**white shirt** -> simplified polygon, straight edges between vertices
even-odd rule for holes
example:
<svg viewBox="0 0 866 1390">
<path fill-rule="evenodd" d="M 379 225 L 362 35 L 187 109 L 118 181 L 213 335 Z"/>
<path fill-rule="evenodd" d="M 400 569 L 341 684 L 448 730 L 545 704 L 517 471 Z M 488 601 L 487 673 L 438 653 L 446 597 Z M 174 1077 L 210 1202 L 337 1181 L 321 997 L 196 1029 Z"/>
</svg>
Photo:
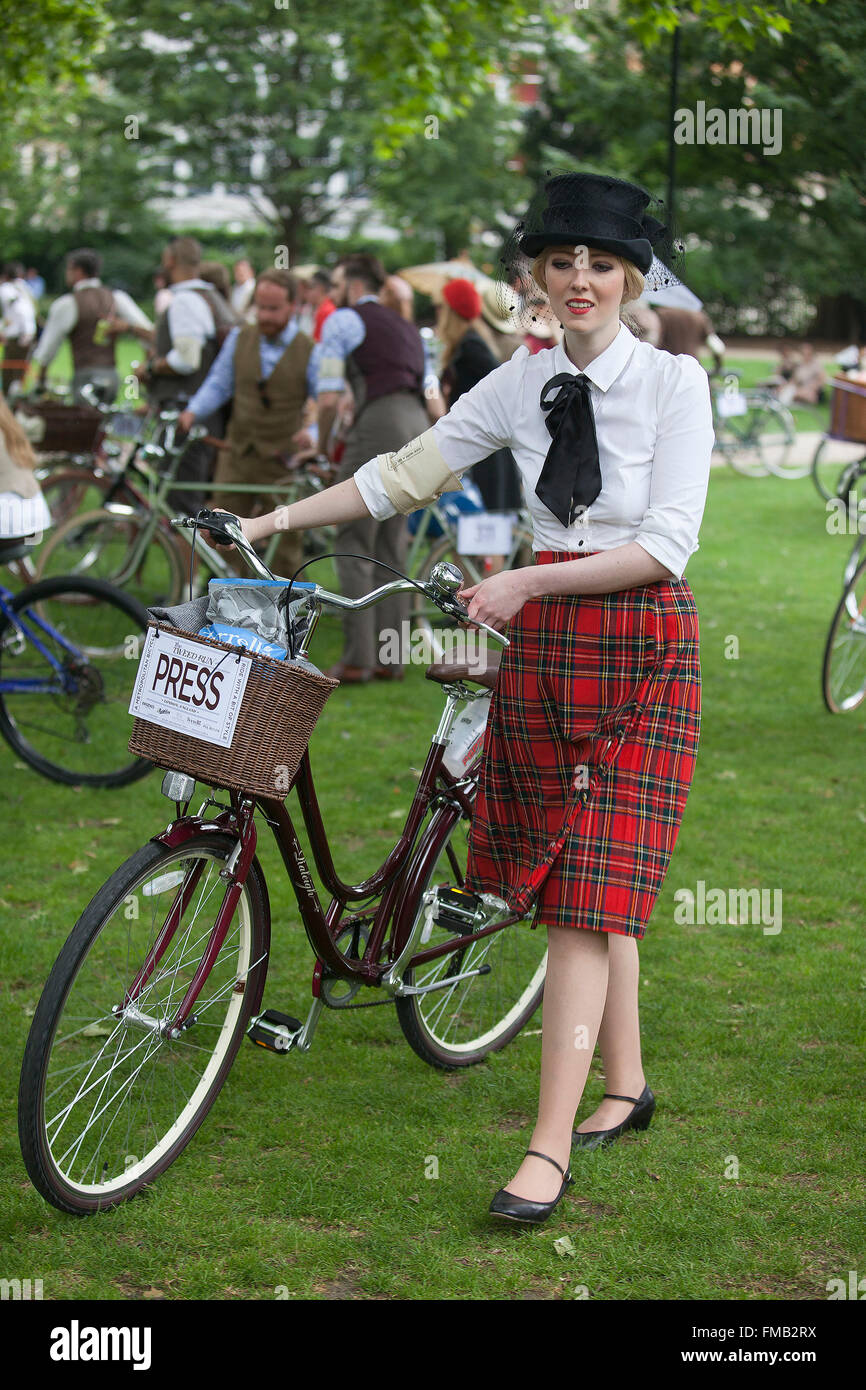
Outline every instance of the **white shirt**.
<svg viewBox="0 0 866 1390">
<path fill-rule="evenodd" d="M 36 327 L 35 304 L 29 289 L 23 286 L 23 282 L 16 280 L 0 283 L 0 334 L 5 338 L 14 338 L 26 341 L 35 337 Z"/>
<path fill-rule="evenodd" d="M 183 375 L 194 373 L 200 365 L 202 348 L 207 340 L 215 336 L 216 328 L 213 313 L 206 299 L 196 291 L 200 288 L 210 291 L 214 288 L 202 279 L 193 279 L 172 284 L 172 297 L 167 313 L 172 346 L 165 359 L 169 366 L 176 372 Z"/>
<path fill-rule="evenodd" d="M 698 549 L 698 533 L 705 505 L 714 437 L 708 377 L 696 359 L 685 355 L 674 356 L 637 340 L 622 323 L 615 339 L 583 372 L 589 379 L 598 443 L 602 485 L 600 495 L 569 528 L 564 527 L 534 493 L 551 441 L 540 404 L 541 389 L 555 374 L 579 372 L 560 345 L 531 355 L 525 346 L 465 393 L 433 427 L 443 459 L 457 476 L 501 447 L 510 447 L 520 472 L 533 525 L 535 551 L 602 551 L 635 541 L 680 580 L 690 555 Z M 353 476 L 369 511 L 380 520 L 396 513 L 381 483 L 378 458 L 363 465 Z"/>
<path fill-rule="evenodd" d="M 251 305 L 256 283 L 255 276 L 248 280 L 234 285 L 231 291 L 231 305 L 239 317 L 243 318 L 246 314 Z"/>
<path fill-rule="evenodd" d="M 76 292 L 90 288 L 102 288 L 102 282 L 94 277 L 78 281 L 70 294 L 61 296 L 51 305 L 42 335 L 32 357 L 41 366 L 47 366 L 52 362 L 65 338 L 74 330 L 78 322 L 78 308 L 75 297 Z M 152 327 L 151 321 L 127 294 L 120 289 L 113 292 L 113 306 L 115 314 L 136 327 L 148 329 Z"/>
</svg>

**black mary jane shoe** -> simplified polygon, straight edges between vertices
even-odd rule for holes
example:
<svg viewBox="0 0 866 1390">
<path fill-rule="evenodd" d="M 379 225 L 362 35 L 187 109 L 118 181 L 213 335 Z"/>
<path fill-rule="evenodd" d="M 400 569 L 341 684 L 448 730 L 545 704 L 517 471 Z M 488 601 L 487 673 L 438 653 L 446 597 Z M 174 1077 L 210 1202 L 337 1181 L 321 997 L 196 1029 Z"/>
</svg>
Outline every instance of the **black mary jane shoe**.
<svg viewBox="0 0 866 1390">
<path fill-rule="evenodd" d="M 610 1098 L 631 1101 L 634 1107 L 628 1116 L 617 1125 L 607 1130 L 580 1132 L 575 1130 L 572 1137 L 574 1148 L 593 1149 L 611 1144 L 624 1133 L 630 1129 L 647 1130 L 656 1106 L 655 1098 L 647 1084 L 640 1097 L 636 1098 L 605 1093 L 605 1098 Z"/>
<path fill-rule="evenodd" d="M 556 1207 L 567 1189 L 573 1182 L 570 1171 L 565 1170 L 554 1160 L 538 1151 L 528 1150 L 525 1156 L 538 1156 L 553 1164 L 563 1176 L 562 1186 L 556 1198 L 549 1202 L 538 1202 L 520 1197 L 501 1189 L 494 1195 L 489 1210 L 490 1214 L 504 1219 L 522 1223 L 539 1224 L 545 1221 Z"/>
</svg>

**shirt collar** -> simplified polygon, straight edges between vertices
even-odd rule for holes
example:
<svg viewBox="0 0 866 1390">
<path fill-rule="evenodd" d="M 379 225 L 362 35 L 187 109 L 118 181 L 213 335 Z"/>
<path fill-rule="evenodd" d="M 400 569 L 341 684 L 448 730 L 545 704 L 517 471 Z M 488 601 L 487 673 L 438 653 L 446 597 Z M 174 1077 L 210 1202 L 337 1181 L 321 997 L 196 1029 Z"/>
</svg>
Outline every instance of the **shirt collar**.
<svg viewBox="0 0 866 1390">
<path fill-rule="evenodd" d="M 374 294 L 367 294 L 358 299 L 353 307 L 356 307 L 361 304 L 368 302 L 379 302 L 379 296 Z"/>
<path fill-rule="evenodd" d="M 630 359 L 636 345 L 637 340 L 623 323 L 620 323 L 619 331 L 612 343 L 583 370 L 583 374 L 603 392 L 606 392 L 619 376 Z M 566 354 L 563 344 L 558 344 L 554 350 L 554 361 L 557 373 L 564 372 L 579 374 L 579 370 Z"/>
<path fill-rule="evenodd" d="M 101 279 L 94 277 L 82 280 L 79 280 L 73 287 L 74 291 L 90 288 L 96 288 L 101 287 Z"/>
<path fill-rule="evenodd" d="M 266 346 L 272 347 L 280 344 L 284 346 L 288 345 L 298 331 L 298 325 L 297 318 L 293 317 L 288 322 L 284 328 L 275 339 L 267 339 L 260 331 L 260 338 L 262 343 Z"/>
</svg>

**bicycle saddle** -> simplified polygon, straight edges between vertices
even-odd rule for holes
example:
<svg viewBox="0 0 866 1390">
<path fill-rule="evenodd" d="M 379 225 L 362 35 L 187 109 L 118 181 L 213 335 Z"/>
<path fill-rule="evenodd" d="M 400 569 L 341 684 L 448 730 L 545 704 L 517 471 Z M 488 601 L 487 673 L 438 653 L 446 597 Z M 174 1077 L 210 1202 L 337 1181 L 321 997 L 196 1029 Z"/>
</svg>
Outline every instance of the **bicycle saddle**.
<svg viewBox="0 0 866 1390">
<path fill-rule="evenodd" d="M 0 565 L 9 563 L 32 553 L 33 546 L 25 537 L 0 539 Z"/>
<path fill-rule="evenodd" d="M 501 651 L 486 652 L 478 662 L 442 662 L 430 664 L 425 673 L 425 678 L 442 683 L 448 683 L 458 681 L 471 681 L 493 690 L 497 681 L 501 657 Z"/>
</svg>

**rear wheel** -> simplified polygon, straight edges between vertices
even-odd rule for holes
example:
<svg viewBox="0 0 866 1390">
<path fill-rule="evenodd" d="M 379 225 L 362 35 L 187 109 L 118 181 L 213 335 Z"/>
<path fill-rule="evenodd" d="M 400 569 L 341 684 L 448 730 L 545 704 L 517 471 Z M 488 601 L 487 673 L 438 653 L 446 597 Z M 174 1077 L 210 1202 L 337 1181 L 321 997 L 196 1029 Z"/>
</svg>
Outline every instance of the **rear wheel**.
<svg viewBox="0 0 866 1390">
<path fill-rule="evenodd" d="M 174 850 L 150 841 L 115 872 L 85 910 L 60 953 L 35 1012 L 24 1055 L 19 1092 L 19 1136 L 27 1173 L 43 1197 L 61 1210 L 81 1215 L 116 1205 L 138 1193 L 171 1165 L 201 1125 L 224 1083 L 262 990 L 269 948 L 269 912 L 265 882 L 257 861 L 253 861 L 228 931 L 186 1027 L 177 1039 L 162 1031 L 174 1015 L 199 962 L 228 886 L 218 877 L 236 843 L 233 836 L 216 832 L 196 836 Z M 149 953 L 175 917 L 173 929 L 156 963 Z M 128 996 L 146 961 L 153 967 L 132 1002 Z"/>
<path fill-rule="evenodd" d="M 429 985 L 486 966 L 490 971 L 420 995 L 410 995 L 396 1000 L 397 1015 L 406 1038 L 413 1050 L 428 1064 L 447 1070 L 470 1066 L 507 1045 L 523 1029 L 542 1001 L 547 960 L 546 931 L 530 929 L 527 922 L 519 922 L 469 944 L 463 948 L 404 971 L 405 985 Z M 470 820 L 464 815 L 436 830 L 437 839 L 432 870 L 415 907 L 414 920 L 427 909 L 427 894 L 437 887 L 464 888 Z M 432 920 L 425 926 L 419 952 L 453 939 L 453 934 Z"/>
</svg>

